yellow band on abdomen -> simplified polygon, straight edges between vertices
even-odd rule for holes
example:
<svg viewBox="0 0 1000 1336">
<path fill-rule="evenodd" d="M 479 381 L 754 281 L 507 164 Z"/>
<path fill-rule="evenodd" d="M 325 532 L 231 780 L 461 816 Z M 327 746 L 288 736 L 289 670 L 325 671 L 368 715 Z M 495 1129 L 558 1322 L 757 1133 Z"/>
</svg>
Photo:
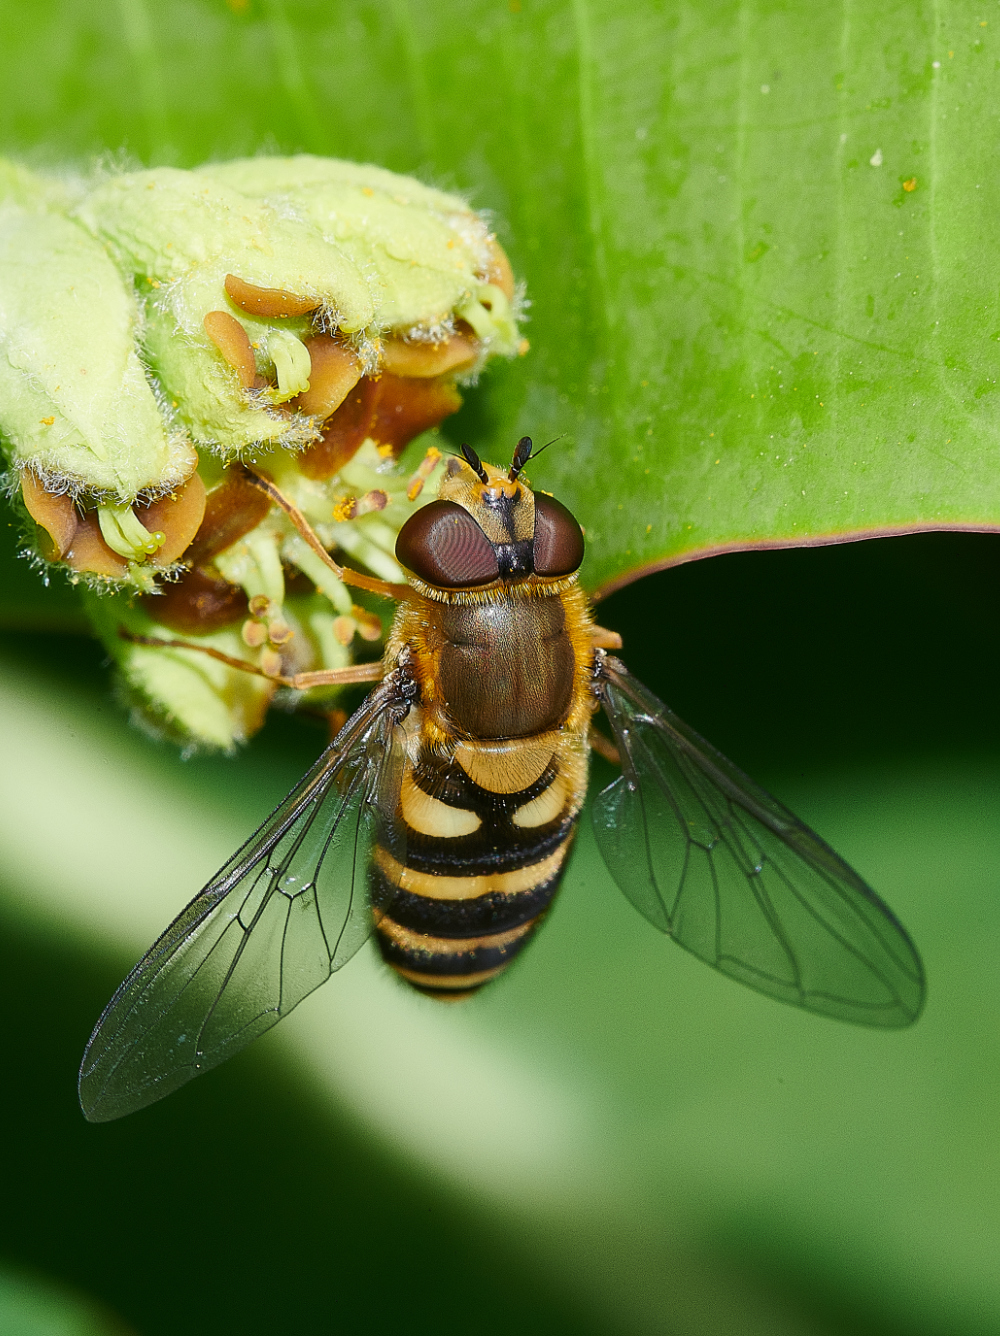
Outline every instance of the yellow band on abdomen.
<svg viewBox="0 0 1000 1336">
<path fill-rule="evenodd" d="M 440 875 L 416 871 L 401 864 L 379 845 L 373 851 L 374 860 L 382 874 L 389 883 L 411 893 L 435 899 L 458 900 L 473 899 L 491 893 L 511 895 L 534 889 L 546 883 L 558 873 L 569 849 L 572 838 L 572 831 L 551 854 L 534 864 L 513 871 L 466 876 Z"/>
</svg>

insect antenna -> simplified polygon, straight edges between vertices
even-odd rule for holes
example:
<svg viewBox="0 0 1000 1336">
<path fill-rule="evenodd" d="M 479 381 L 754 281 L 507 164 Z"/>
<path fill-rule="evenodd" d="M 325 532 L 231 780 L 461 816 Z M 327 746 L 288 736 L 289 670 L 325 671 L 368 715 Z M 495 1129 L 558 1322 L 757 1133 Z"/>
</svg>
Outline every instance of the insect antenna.
<svg viewBox="0 0 1000 1336">
<path fill-rule="evenodd" d="M 516 447 L 511 468 L 509 472 L 509 480 L 514 481 L 530 459 L 537 459 L 548 447 L 563 439 L 564 433 L 557 437 L 552 439 L 537 451 L 533 451 L 533 445 L 532 438 L 526 436 L 521 438 Z"/>
<path fill-rule="evenodd" d="M 558 437 L 552 439 L 532 455 L 532 459 L 537 459 L 546 449 L 564 439 L 565 433 L 561 433 Z"/>
<path fill-rule="evenodd" d="M 511 467 L 509 471 L 509 480 L 513 482 L 531 457 L 533 445 L 532 438 L 524 435 L 518 442 L 514 453 Z"/>
<path fill-rule="evenodd" d="M 463 442 L 461 446 L 462 453 L 466 461 L 484 484 L 489 482 L 489 478 L 477 453 L 468 444 Z"/>
</svg>

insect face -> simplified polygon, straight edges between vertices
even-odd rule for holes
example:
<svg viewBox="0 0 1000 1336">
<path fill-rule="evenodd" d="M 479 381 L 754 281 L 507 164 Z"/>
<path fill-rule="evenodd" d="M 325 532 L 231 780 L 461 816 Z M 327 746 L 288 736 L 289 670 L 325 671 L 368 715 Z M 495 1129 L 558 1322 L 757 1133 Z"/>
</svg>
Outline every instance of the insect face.
<svg viewBox="0 0 1000 1336">
<path fill-rule="evenodd" d="M 438 500 L 421 509 L 400 531 L 395 551 L 400 563 L 428 585 L 447 590 L 480 587 L 498 580 L 511 581 L 530 577 L 557 578 L 571 575 L 579 568 L 585 551 L 582 530 L 570 511 L 554 498 L 535 493 L 518 478 L 530 454 L 530 438 L 521 439 L 508 473 L 483 462 L 469 446 L 463 447 L 464 460 L 454 459 L 442 484 Z"/>
</svg>

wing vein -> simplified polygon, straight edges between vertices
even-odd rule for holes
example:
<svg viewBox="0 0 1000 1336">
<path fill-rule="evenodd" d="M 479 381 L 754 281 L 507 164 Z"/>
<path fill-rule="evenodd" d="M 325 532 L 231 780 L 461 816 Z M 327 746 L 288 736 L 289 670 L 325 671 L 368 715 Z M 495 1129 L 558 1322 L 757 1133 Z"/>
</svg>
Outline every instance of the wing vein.
<svg viewBox="0 0 1000 1336">
<path fill-rule="evenodd" d="M 598 847 L 618 885 L 641 914 L 685 948 L 725 974 L 775 998 L 840 1019 L 881 1026 L 903 1026 L 913 1022 L 922 1008 L 924 985 L 921 961 L 904 929 L 870 887 L 812 831 L 689 728 L 627 672 L 623 664 L 598 651 L 593 689 L 608 717 L 623 760 L 623 775 L 595 798 L 592 812 Z M 662 886 L 675 878 L 677 888 L 668 914 Z"/>
<path fill-rule="evenodd" d="M 80 1095 L 85 1114 L 93 1121 L 105 1121 L 142 1107 L 225 1059 L 272 1025 L 354 955 L 373 929 L 369 901 L 357 884 L 374 827 L 373 776 L 377 777 L 383 821 L 394 822 L 399 796 L 387 780 L 397 783 L 402 767 L 394 764 L 404 733 L 395 727 L 409 713 L 417 685 L 402 661 L 370 695 L 303 780 L 166 930 L 121 986 L 96 1025 L 81 1066 Z"/>
</svg>

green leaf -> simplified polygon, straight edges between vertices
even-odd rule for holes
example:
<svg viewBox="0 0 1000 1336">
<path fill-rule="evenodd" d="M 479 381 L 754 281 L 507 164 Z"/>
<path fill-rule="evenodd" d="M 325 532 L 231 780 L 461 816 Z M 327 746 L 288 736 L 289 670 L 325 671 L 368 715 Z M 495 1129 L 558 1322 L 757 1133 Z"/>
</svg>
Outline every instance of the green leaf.
<svg viewBox="0 0 1000 1336">
<path fill-rule="evenodd" d="M 27 9 L 7 2 L 0 136 L 4 149 L 53 162 L 123 149 L 147 161 L 186 164 L 272 147 L 367 159 L 462 190 L 493 211 L 531 300 L 530 356 L 488 377 L 458 427 L 500 458 L 521 432 L 564 438 L 533 476 L 578 510 L 591 542 L 587 581 L 600 587 L 644 568 L 731 547 L 812 542 L 917 528 L 996 525 L 1000 516 L 994 399 L 1000 359 L 1000 288 L 993 267 L 1000 185 L 991 163 L 1000 22 L 966 1 L 853 7 L 823 2 L 618 4 L 616 0 L 392 0 L 392 4 L 336 0 L 170 0 L 95 7 L 80 0 L 41 0 Z"/>
</svg>

